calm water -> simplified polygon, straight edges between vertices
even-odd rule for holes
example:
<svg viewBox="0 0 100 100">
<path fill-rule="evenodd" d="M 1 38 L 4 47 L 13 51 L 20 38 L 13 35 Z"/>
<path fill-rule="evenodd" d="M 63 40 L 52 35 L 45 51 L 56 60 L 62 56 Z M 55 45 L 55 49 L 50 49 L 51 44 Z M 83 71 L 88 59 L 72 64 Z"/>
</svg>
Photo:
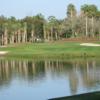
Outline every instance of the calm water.
<svg viewBox="0 0 100 100">
<path fill-rule="evenodd" d="M 43 60 L 39 61 L 29 60 L 12 60 L 0 59 L 0 100 L 46 100 L 50 98 L 66 96 L 83 93 L 95 91 L 100 91 L 100 60 L 89 60 L 85 59 L 81 60 L 73 60 L 75 59 L 70 60 L 66 60 L 62 61 L 58 60 Z"/>
</svg>

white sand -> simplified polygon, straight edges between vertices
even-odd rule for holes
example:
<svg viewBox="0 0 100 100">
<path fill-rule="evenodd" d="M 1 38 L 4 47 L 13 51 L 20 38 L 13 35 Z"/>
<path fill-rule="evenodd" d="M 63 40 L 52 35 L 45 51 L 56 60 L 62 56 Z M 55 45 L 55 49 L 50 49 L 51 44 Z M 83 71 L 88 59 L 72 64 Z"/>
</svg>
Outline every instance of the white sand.
<svg viewBox="0 0 100 100">
<path fill-rule="evenodd" d="M 100 44 L 90 43 L 83 43 L 79 45 L 86 46 L 100 46 Z"/>
<path fill-rule="evenodd" d="M 0 55 L 4 55 L 8 53 L 8 51 L 0 51 Z M 8 46 L 0 46 L 0 48 L 4 48 Z"/>
<path fill-rule="evenodd" d="M 0 51 L 0 55 L 4 55 L 8 53 L 8 51 Z"/>
</svg>

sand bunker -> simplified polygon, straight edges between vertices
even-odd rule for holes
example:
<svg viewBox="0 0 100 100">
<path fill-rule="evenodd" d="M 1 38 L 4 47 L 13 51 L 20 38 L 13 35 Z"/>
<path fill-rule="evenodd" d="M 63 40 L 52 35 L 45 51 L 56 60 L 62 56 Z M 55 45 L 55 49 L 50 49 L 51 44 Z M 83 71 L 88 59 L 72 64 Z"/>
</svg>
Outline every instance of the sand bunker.
<svg viewBox="0 0 100 100">
<path fill-rule="evenodd" d="M 4 55 L 8 53 L 8 51 L 0 51 L 0 55 Z"/>
<path fill-rule="evenodd" d="M 79 45 L 86 46 L 100 46 L 100 44 L 90 43 L 83 43 Z"/>
</svg>

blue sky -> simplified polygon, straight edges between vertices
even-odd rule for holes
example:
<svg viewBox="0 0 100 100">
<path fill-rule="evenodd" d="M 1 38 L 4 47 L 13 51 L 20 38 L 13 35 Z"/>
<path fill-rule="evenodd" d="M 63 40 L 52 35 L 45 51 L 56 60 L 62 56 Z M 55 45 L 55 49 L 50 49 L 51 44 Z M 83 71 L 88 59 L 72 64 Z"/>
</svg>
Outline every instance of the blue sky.
<svg viewBox="0 0 100 100">
<path fill-rule="evenodd" d="M 30 16 L 35 15 L 39 13 L 41 13 L 47 18 L 49 16 L 53 15 L 60 19 L 65 17 L 66 15 L 66 10 L 67 6 L 69 3 L 73 3 L 76 7 L 79 12 L 79 10 L 80 6 L 84 4 L 93 4 L 97 5 L 100 10 L 100 0 L 0 0 L 0 15 L 3 15 L 8 17 L 13 16 L 15 16 L 17 18 L 22 18 L 26 16 Z"/>
</svg>

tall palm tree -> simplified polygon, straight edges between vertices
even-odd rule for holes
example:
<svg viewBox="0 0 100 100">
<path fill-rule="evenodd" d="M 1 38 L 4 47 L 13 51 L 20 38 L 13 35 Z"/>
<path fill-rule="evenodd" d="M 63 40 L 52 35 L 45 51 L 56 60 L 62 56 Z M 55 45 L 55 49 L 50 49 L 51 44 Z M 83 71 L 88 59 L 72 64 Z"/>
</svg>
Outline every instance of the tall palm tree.
<svg viewBox="0 0 100 100">
<path fill-rule="evenodd" d="M 75 22 L 77 12 L 75 6 L 73 4 L 69 4 L 67 8 L 67 14 L 68 20 L 70 20 L 72 33 L 73 37 L 75 32 L 74 31 L 74 20 Z"/>
<path fill-rule="evenodd" d="M 95 30 L 97 34 L 98 39 L 100 40 L 100 11 L 97 11 L 96 14 L 96 22 L 95 27 L 96 29 Z"/>
<path fill-rule="evenodd" d="M 86 32 L 85 30 L 86 36 L 88 36 L 88 17 L 89 11 L 89 7 L 86 3 L 85 5 L 81 6 L 81 12 L 82 10 L 84 17 L 85 15 L 85 21 L 86 25 L 85 23 L 85 28 Z"/>
<path fill-rule="evenodd" d="M 91 31 L 93 38 L 94 36 L 94 26 L 95 28 L 94 23 L 95 19 L 94 19 L 96 15 L 97 10 L 98 11 L 96 6 L 94 5 L 89 5 L 89 16 L 91 19 L 91 24 L 92 26 Z"/>
</svg>

